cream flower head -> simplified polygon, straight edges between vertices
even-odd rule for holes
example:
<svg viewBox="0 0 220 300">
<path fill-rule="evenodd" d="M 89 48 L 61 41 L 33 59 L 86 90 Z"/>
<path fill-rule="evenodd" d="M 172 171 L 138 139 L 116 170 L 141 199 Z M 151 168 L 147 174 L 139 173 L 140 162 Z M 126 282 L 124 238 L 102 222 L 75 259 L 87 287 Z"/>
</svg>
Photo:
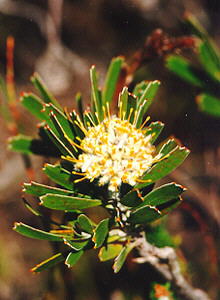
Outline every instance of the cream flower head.
<svg viewBox="0 0 220 300">
<path fill-rule="evenodd" d="M 151 100 L 146 98 L 147 90 L 139 97 L 128 92 L 128 88 L 124 87 L 118 98 L 118 116 L 110 114 L 109 101 L 103 101 L 99 96 L 94 75 L 94 67 L 91 71 L 92 76 L 93 102 L 92 111 L 84 112 L 82 119 L 76 114 L 74 122 L 84 135 L 81 137 L 77 136 L 73 142 L 67 137 L 68 140 L 78 152 L 74 157 L 65 157 L 64 159 L 68 160 L 74 163 L 73 174 L 82 176 L 74 181 L 76 183 L 86 179 L 91 182 L 96 179 L 100 186 L 108 185 L 108 190 L 112 192 L 118 192 L 122 183 L 126 183 L 132 186 L 144 182 L 142 179 L 143 175 L 151 168 L 153 164 L 159 161 L 161 154 L 157 155 L 155 146 L 151 145 L 154 138 L 154 133 L 144 127 L 150 118 L 148 116 L 143 123 L 143 119 Z M 147 86 L 156 88 L 160 83 L 156 81 L 150 84 L 144 83 Z"/>
<path fill-rule="evenodd" d="M 151 135 L 144 136 L 144 131 L 136 128 L 127 120 L 122 120 L 114 115 L 113 117 L 104 119 L 100 124 L 94 127 L 90 127 L 87 132 L 86 137 L 81 142 L 80 146 L 83 151 L 83 153 L 78 156 L 78 160 L 75 164 L 75 169 L 82 172 L 83 176 L 91 181 L 99 177 L 99 185 L 109 184 L 109 191 L 117 191 L 122 182 L 127 183 L 133 186 L 137 183 L 143 174 L 151 167 L 155 160 L 155 147 L 150 143 Z"/>
</svg>

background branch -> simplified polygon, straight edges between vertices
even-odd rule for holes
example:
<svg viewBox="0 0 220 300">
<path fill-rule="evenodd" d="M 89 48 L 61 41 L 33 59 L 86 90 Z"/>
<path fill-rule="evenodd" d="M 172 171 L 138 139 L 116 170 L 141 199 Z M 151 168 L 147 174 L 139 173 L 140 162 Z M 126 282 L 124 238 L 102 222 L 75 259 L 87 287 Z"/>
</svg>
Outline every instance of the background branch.
<svg viewBox="0 0 220 300">
<path fill-rule="evenodd" d="M 180 267 L 176 253 L 174 249 L 170 247 L 166 247 L 160 248 L 154 246 L 148 243 L 143 235 L 142 237 L 138 238 L 138 244 L 137 248 L 141 257 L 136 258 L 134 262 L 141 263 L 148 263 L 154 267 L 162 276 L 166 280 L 170 282 L 172 286 L 175 290 L 182 300 L 212 300 L 205 292 L 200 289 L 194 288 L 184 277 L 181 273 Z"/>
</svg>

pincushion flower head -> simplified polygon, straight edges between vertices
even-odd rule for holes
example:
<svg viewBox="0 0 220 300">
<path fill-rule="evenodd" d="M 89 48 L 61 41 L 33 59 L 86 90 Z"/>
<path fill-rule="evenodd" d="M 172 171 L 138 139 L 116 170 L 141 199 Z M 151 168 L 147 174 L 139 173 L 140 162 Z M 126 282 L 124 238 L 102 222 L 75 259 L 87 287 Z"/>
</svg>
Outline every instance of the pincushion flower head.
<svg viewBox="0 0 220 300">
<path fill-rule="evenodd" d="M 109 111 L 107 117 L 105 114 L 103 120 L 97 125 L 93 124 L 86 129 L 83 124 L 81 126 L 85 135 L 84 139 L 80 140 L 80 144 L 71 143 L 82 151 L 77 160 L 69 158 L 70 161 L 75 162 L 75 168 L 77 172 L 73 171 L 73 174 L 83 175 L 81 176 L 83 177 L 74 181 L 78 182 L 88 178 L 91 182 L 98 177 L 98 183 L 100 186 L 108 184 L 108 189 L 113 192 L 117 192 L 122 183 L 126 183 L 133 186 L 139 182 L 142 182 L 141 176 L 159 159 L 160 155 L 156 155 L 156 149 L 151 143 L 152 134 L 145 135 L 144 122 L 140 128 L 135 127 L 137 120 L 137 111 L 135 112 L 135 116 L 132 123 L 129 123 L 133 109 L 131 107 L 127 119 L 125 119 L 125 112 L 120 110 L 119 116 L 110 116 Z M 121 108 L 123 104 L 121 101 L 118 106 Z M 127 94 L 127 88 L 122 91 Z"/>
<path fill-rule="evenodd" d="M 109 119 L 105 119 L 97 126 L 89 128 L 87 136 L 82 140 L 81 145 L 84 153 L 80 155 L 76 164 L 75 167 L 81 169 L 85 176 L 91 180 L 100 176 L 99 183 L 101 186 L 109 182 L 109 190 L 117 191 L 122 182 L 127 183 L 133 186 L 137 183 L 139 179 L 143 174 L 153 164 L 155 148 L 150 143 L 151 135 L 145 137 L 143 133 L 139 131 L 127 121 L 113 116 Z"/>
<path fill-rule="evenodd" d="M 43 171 L 54 184 L 48 185 L 32 182 L 24 184 L 24 192 L 39 198 L 39 204 L 49 209 L 63 211 L 64 217 L 59 223 L 51 221 L 51 232 L 46 232 L 21 223 L 15 223 L 15 230 L 24 235 L 35 238 L 64 242 L 67 248 L 64 252 L 58 254 L 32 269 L 36 272 L 65 259 L 66 266 L 72 266 L 87 249 L 100 248 L 99 256 L 101 261 L 115 258 L 114 271 L 118 272 L 122 266 L 126 256 L 136 245 L 135 238 L 153 222 L 164 216 L 181 202 L 181 193 L 185 190 L 182 186 L 173 182 L 154 188 L 154 184 L 181 164 L 190 152 L 174 138 L 168 139 L 163 142 L 157 143 L 157 138 L 165 125 L 160 122 L 150 122 L 147 111 L 153 100 L 159 86 L 159 81 L 144 81 L 135 85 L 126 87 L 123 67 L 125 63 L 123 58 L 119 57 L 112 60 L 102 90 L 98 86 L 97 74 L 94 65 L 90 71 L 90 75 L 92 91 L 90 106 L 84 111 L 81 95 L 77 95 L 76 99 L 78 111 L 73 110 L 69 113 L 66 108 L 63 108 L 44 86 L 38 75 L 33 76 L 32 81 L 40 92 L 42 98 L 30 93 L 23 93 L 21 99 L 22 104 L 36 117 L 41 121 L 39 128 L 39 138 L 32 138 L 20 135 L 11 139 L 10 146 L 13 150 L 28 154 L 33 153 L 57 158 L 55 164 L 45 164 Z M 84 209 L 100 206 L 107 212 L 108 217 L 102 220 L 97 224 L 89 218 Z M 25 202 L 28 208 L 36 215 L 42 215 Z M 69 217 L 65 218 L 67 212 Z"/>
</svg>

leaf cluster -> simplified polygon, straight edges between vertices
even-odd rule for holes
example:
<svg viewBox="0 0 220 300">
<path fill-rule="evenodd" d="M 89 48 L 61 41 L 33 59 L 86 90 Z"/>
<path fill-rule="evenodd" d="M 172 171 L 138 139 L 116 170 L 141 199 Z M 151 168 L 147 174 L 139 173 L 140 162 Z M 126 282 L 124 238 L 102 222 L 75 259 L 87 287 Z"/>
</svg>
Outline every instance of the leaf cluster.
<svg viewBox="0 0 220 300">
<path fill-rule="evenodd" d="M 173 72 L 186 81 L 197 87 L 200 92 L 197 96 L 196 99 L 198 106 L 201 111 L 206 113 L 215 117 L 220 117 L 220 53 L 218 48 L 210 37 L 207 32 L 193 15 L 187 13 L 185 19 L 191 31 L 196 37 L 196 54 L 199 65 L 195 65 L 192 61 L 182 56 L 176 55 L 171 55 L 166 58 L 166 64 L 167 68 Z"/>
<path fill-rule="evenodd" d="M 22 223 L 15 223 L 14 230 L 27 237 L 54 242 L 61 242 L 60 252 L 36 266 L 31 271 L 39 272 L 63 261 L 68 267 L 72 267 L 80 258 L 86 250 L 99 249 L 99 257 L 101 261 L 114 260 L 113 268 L 114 272 L 118 272 L 124 264 L 127 256 L 133 248 L 137 246 L 137 238 L 142 231 L 146 231 L 150 224 L 162 218 L 181 203 L 181 195 L 184 190 L 182 186 L 173 182 L 154 188 L 155 183 L 166 176 L 182 163 L 189 153 L 188 149 L 180 145 L 176 138 L 169 139 L 156 146 L 156 153 L 160 155 L 160 159 L 151 166 L 143 175 L 139 183 L 134 186 L 122 183 L 116 198 L 108 191 L 108 185 L 100 186 L 97 180 L 91 181 L 87 179 L 82 181 L 80 176 L 74 170 L 74 161 L 83 152 L 80 148 L 80 142 L 86 135 L 86 130 L 101 123 L 106 115 L 110 113 L 115 97 L 119 98 L 119 106 L 120 114 L 138 129 L 142 126 L 146 112 L 152 102 L 160 84 L 158 81 L 144 81 L 136 85 L 132 91 L 125 87 L 117 94 L 121 72 L 125 64 L 123 57 L 117 57 L 112 60 L 108 69 L 106 79 L 102 90 L 98 85 L 98 75 L 94 66 L 90 69 L 91 89 L 91 105 L 89 110 L 83 111 L 82 97 L 77 93 L 76 100 L 78 107 L 78 114 L 74 110 L 68 113 L 48 91 L 38 74 L 34 74 L 31 80 L 39 92 L 40 96 L 30 93 L 23 93 L 21 97 L 21 103 L 28 111 L 40 121 L 39 128 L 39 136 L 35 138 L 21 135 L 11 138 L 9 146 L 12 150 L 27 154 L 35 154 L 59 158 L 58 163 L 45 165 L 43 171 L 54 185 L 46 185 L 34 182 L 25 183 L 23 189 L 25 193 L 32 195 L 40 206 L 36 209 L 25 200 L 26 207 L 35 215 L 42 218 L 43 214 L 40 208 L 45 207 L 51 210 L 58 210 L 63 212 L 63 222 L 59 223 L 49 220 L 51 227 L 50 231 L 41 230 Z M 143 129 L 146 136 L 151 135 L 151 141 L 153 145 L 165 125 L 157 121 L 150 124 Z M 89 216 L 89 209 L 100 206 L 109 215 L 98 223 L 94 222 Z"/>
</svg>

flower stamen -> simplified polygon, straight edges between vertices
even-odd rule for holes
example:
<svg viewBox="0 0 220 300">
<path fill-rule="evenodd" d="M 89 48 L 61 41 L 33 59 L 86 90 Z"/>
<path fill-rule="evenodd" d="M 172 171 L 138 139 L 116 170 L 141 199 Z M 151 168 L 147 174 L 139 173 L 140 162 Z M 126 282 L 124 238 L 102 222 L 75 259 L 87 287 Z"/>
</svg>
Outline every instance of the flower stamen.
<svg viewBox="0 0 220 300">
<path fill-rule="evenodd" d="M 142 130 L 140 129 L 144 129 L 143 128 L 150 119 L 150 116 L 148 116 L 143 123 L 139 129 Z"/>
<path fill-rule="evenodd" d="M 72 171 L 72 174 L 76 175 L 85 176 L 87 174 L 84 172 L 80 172 Z"/>
<path fill-rule="evenodd" d="M 81 130 L 85 135 L 86 137 L 88 133 L 82 122 L 78 120 L 75 120 L 74 122 Z"/>
<path fill-rule="evenodd" d="M 134 109 L 135 108 L 131 107 L 129 113 L 127 120 L 130 121 L 130 119 Z"/>
<path fill-rule="evenodd" d="M 86 179 L 88 179 L 88 177 L 86 175 L 85 177 L 78 179 L 74 180 L 74 183 L 77 183 L 82 181 Z"/>
</svg>

